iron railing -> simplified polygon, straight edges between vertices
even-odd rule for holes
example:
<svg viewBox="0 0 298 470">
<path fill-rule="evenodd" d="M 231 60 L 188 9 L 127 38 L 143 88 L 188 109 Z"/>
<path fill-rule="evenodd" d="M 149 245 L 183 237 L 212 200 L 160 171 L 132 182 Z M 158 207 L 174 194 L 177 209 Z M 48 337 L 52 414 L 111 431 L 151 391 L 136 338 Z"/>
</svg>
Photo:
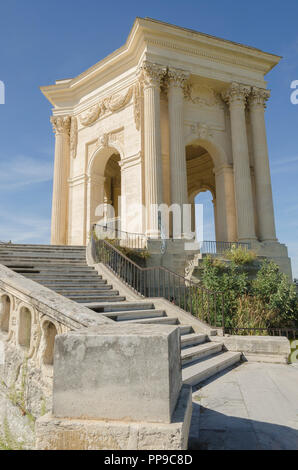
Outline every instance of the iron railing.
<svg viewBox="0 0 298 470">
<path fill-rule="evenodd" d="M 232 249 L 238 248 L 240 247 L 246 250 L 248 250 L 252 247 L 250 243 L 240 242 L 234 242 L 212 241 L 204 241 L 200 243 L 200 252 L 203 254 L 223 254 L 228 251 Z"/>
<path fill-rule="evenodd" d="M 97 260 L 101 262 L 106 266 L 127 285 L 135 291 L 145 297 L 151 298 L 158 297 L 163 297 L 182 309 L 196 317 L 210 326 L 216 328 L 224 328 L 224 297 L 223 293 L 217 292 L 213 292 L 201 286 L 197 283 L 188 280 L 180 275 L 160 266 L 154 267 L 142 268 L 126 256 L 113 245 L 106 240 L 102 239 L 96 241 L 96 252 Z"/>
<path fill-rule="evenodd" d="M 147 238 L 144 234 L 136 233 L 131 233 L 123 231 L 116 228 L 110 227 L 107 225 L 96 224 L 93 226 L 93 230 L 97 238 L 102 239 L 111 239 L 115 245 L 121 247 L 126 247 L 131 249 L 140 250 L 147 248 Z"/>
</svg>

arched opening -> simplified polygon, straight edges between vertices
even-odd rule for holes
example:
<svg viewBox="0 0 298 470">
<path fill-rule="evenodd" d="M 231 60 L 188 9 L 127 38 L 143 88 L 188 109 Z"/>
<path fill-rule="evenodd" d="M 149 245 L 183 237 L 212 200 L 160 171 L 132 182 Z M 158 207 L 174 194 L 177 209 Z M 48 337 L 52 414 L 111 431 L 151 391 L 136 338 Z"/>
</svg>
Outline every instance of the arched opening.
<svg viewBox="0 0 298 470">
<path fill-rule="evenodd" d="M 212 241 L 216 240 L 216 187 L 213 161 L 208 151 L 200 145 L 191 144 L 186 147 L 187 186 L 188 188 L 188 200 L 192 207 L 192 231 L 196 233 L 196 238 L 201 240 L 203 239 Z M 199 204 L 203 205 L 203 227 L 201 227 L 202 221 L 202 212 Z"/>
<path fill-rule="evenodd" d="M 87 226 L 90 230 L 95 223 L 101 224 L 116 220 L 116 228 L 120 228 L 119 225 L 120 211 L 119 196 L 121 196 L 121 183 L 120 154 L 116 148 L 107 146 L 109 147 L 103 147 L 94 154 L 89 164 L 88 173 L 88 191 L 87 200 L 88 208 L 87 213 L 88 215 Z"/>
<path fill-rule="evenodd" d="M 29 309 L 25 307 L 22 307 L 19 314 L 19 324 L 18 333 L 19 345 L 27 349 L 30 349 L 31 339 L 31 329 L 32 317 L 31 313 Z"/>
<path fill-rule="evenodd" d="M 55 325 L 49 321 L 45 321 L 43 324 L 43 330 L 44 342 L 45 346 L 43 356 L 43 363 L 46 365 L 53 365 L 54 353 L 54 348 L 55 338 L 57 334 L 57 330 Z"/>
<path fill-rule="evenodd" d="M 121 195 L 121 171 L 119 163 L 120 161 L 120 155 L 117 153 L 113 153 L 106 164 L 104 174 L 104 202 L 107 208 L 105 212 L 105 216 L 107 223 L 112 219 L 118 219 L 120 216 L 120 209 L 119 198 Z M 110 209 L 113 208 L 113 210 Z"/>
<path fill-rule="evenodd" d="M 0 326 L 2 332 L 7 333 L 9 332 L 10 317 L 11 307 L 11 301 L 9 297 L 10 296 L 4 295 L 1 297 L 0 306 Z"/>
</svg>

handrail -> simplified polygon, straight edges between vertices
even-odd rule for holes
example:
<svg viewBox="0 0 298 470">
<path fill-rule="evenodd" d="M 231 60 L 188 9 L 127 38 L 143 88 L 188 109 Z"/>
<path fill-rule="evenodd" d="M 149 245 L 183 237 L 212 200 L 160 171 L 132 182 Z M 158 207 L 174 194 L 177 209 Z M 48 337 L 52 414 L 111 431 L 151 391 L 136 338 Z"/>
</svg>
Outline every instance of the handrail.
<svg viewBox="0 0 298 470">
<path fill-rule="evenodd" d="M 141 250 L 147 248 L 147 237 L 143 234 L 123 231 L 116 228 L 112 228 L 107 225 L 95 224 L 93 226 L 93 230 L 98 238 L 109 238 L 115 240 L 117 245 L 133 249 Z"/>
<path fill-rule="evenodd" d="M 188 312 L 207 324 L 211 327 L 221 328 L 224 330 L 224 321 L 225 309 L 224 294 L 221 292 L 213 292 L 190 280 L 161 266 L 151 267 L 141 267 L 105 239 L 95 240 L 97 258 L 128 286 L 138 293 L 147 298 L 162 297 L 168 300 L 177 306 Z"/>
</svg>

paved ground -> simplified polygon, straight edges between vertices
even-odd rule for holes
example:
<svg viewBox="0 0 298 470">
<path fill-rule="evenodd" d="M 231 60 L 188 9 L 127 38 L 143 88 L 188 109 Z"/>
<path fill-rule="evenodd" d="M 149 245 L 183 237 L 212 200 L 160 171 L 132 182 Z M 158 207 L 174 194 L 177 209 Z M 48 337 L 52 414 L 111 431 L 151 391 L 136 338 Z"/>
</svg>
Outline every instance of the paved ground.
<svg viewBox="0 0 298 470">
<path fill-rule="evenodd" d="M 193 415 L 190 433 L 189 449 L 228 450 L 276 450 L 280 449 L 291 450 L 298 450 L 298 367 L 290 365 L 248 363 L 244 363 L 239 366 L 231 369 L 203 383 L 200 388 L 194 389 L 193 398 Z"/>
</svg>

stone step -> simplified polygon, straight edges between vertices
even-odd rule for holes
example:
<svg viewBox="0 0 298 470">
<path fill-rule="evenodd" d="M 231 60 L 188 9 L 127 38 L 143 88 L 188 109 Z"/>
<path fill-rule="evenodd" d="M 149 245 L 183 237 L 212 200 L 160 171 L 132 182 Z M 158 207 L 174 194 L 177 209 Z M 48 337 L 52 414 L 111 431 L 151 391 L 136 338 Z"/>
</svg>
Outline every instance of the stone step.
<svg viewBox="0 0 298 470">
<path fill-rule="evenodd" d="M 103 293 L 117 292 L 120 293 L 118 291 L 114 291 L 112 285 L 104 285 L 106 286 L 91 288 L 81 288 L 81 287 L 76 289 L 72 288 L 60 288 L 56 287 L 54 288 L 50 288 L 61 295 L 70 296 L 79 296 L 79 297 L 83 295 L 92 295 L 97 296 L 95 295 L 100 295 Z"/>
<path fill-rule="evenodd" d="M 26 261 L 27 260 L 29 261 L 38 259 L 45 260 L 51 260 L 55 261 L 56 259 L 69 261 L 74 260 L 81 260 L 86 262 L 86 258 L 84 253 L 53 253 L 47 252 L 43 253 L 39 252 L 34 253 L 22 252 L 5 252 L 0 250 L 0 259 L 7 259 L 18 260 L 18 259 Z"/>
<path fill-rule="evenodd" d="M 124 301 L 126 300 L 126 297 L 122 296 L 119 296 L 114 295 L 110 296 L 100 296 L 100 300 L 103 302 L 107 302 Z M 92 301 L 92 299 L 88 296 L 83 296 L 79 298 L 68 297 L 71 299 L 81 304 L 86 305 L 84 304 Z M 97 296 L 97 305 L 99 302 L 99 296 Z"/>
<path fill-rule="evenodd" d="M 182 364 L 184 365 L 198 360 L 199 359 L 213 355 L 221 351 L 223 347 L 223 343 L 214 343 L 208 342 L 199 345 L 183 349 L 182 348 L 181 354 Z"/>
<path fill-rule="evenodd" d="M 188 365 L 183 366 L 182 371 L 182 379 L 184 384 L 188 384 L 193 386 L 205 380 L 219 372 L 235 364 L 240 361 L 241 357 L 241 352 L 223 352 L 209 358 L 197 361 L 192 363 Z"/>
<path fill-rule="evenodd" d="M 105 296 L 108 295 L 109 297 L 113 296 L 117 296 L 119 295 L 119 291 L 115 290 L 110 290 L 106 293 L 105 291 L 92 294 L 87 294 L 81 293 L 83 294 L 78 293 L 70 294 L 68 293 L 64 295 L 74 300 L 78 299 L 87 298 L 88 300 L 95 299 L 99 301 Z"/>
<path fill-rule="evenodd" d="M 150 318 L 161 317 L 165 317 L 166 313 L 162 310 L 148 309 L 150 310 L 134 310 L 130 311 L 110 312 L 102 312 L 101 314 L 116 321 L 137 320 L 139 320 L 150 317 Z"/>
<path fill-rule="evenodd" d="M 73 250 L 76 251 L 86 251 L 86 246 L 78 245 L 49 245 L 27 244 L 14 244 L 2 243 L 4 244 L 0 244 L 1 249 L 7 249 L 13 251 L 18 250 L 22 250 L 26 249 L 31 252 L 31 251 L 42 250 L 55 250 L 64 251 L 62 250 L 69 251 Z"/>
<path fill-rule="evenodd" d="M 79 272 L 69 273 L 70 274 L 50 272 L 52 273 L 51 274 L 47 274 L 46 272 L 39 273 L 41 272 L 35 273 L 26 273 L 26 277 L 31 279 L 34 280 L 41 280 L 39 281 L 47 280 L 68 281 L 73 279 L 77 281 L 81 280 L 85 282 L 93 281 L 97 279 L 102 279 L 102 276 L 98 275 L 95 270 L 94 272 L 80 274 Z"/>
<path fill-rule="evenodd" d="M 40 266 L 26 267 L 16 267 L 12 269 L 16 272 L 22 272 L 26 273 L 27 272 L 29 273 L 33 271 L 35 273 L 48 274 L 54 273 L 61 274 L 84 273 L 86 274 L 94 272 L 95 272 L 96 275 L 96 271 L 94 271 L 94 269 L 95 268 L 70 266 L 71 265 L 63 266 L 49 265 L 45 267 Z"/>
<path fill-rule="evenodd" d="M 155 309 L 154 304 L 145 301 L 141 302 L 134 302 L 127 301 L 119 303 L 118 302 L 106 304 L 97 302 L 88 302 L 84 303 L 84 306 L 90 309 L 100 313 L 105 312 L 118 312 L 123 311 L 140 310 L 144 310 Z"/>
<path fill-rule="evenodd" d="M 62 281 L 58 279 L 47 279 L 49 280 L 38 281 L 41 283 L 45 286 L 49 288 L 55 289 L 56 288 L 69 288 L 67 287 L 76 288 L 84 288 L 86 287 L 93 288 L 105 286 L 107 285 L 107 280 L 80 280 L 82 279 L 76 280 L 70 280 L 72 279 Z"/>
<path fill-rule="evenodd" d="M 163 324 L 174 325 L 178 326 L 179 321 L 178 317 L 169 317 L 166 316 L 162 317 L 151 317 L 143 319 L 131 320 L 129 320 L 129 322 L 134 323 L 156 324 Z"/>
<path fill-rule="evenodd" d="M 189 334 L 187 334 L 183 335 L 183 338 L 181 338 L 181 347 L 183 348 L 191 346 L 193 346 L 204 343 L 207 339 L 207 335 L 203 334 L 191 333 Z"/>
<path fill-rule="evenodd" d="M 193 333 L 193 329 L 191 325 L 179 325 L 179 327 L 181 335 L 185 335 Z"/>
</svg>

